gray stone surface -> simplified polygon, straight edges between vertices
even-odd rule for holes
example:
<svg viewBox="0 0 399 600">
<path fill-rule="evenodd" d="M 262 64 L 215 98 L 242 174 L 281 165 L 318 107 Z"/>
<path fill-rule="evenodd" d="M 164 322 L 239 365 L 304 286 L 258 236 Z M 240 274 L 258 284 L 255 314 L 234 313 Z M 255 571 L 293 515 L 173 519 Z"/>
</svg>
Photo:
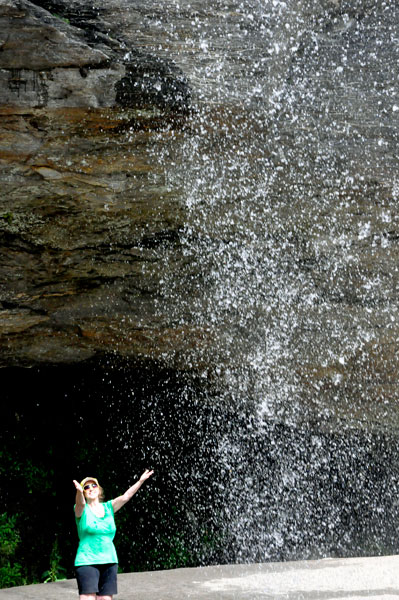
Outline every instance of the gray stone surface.
<svg viewBox="0 0 399 600">
<path fill-rule="evenodd" d="M 33 107 L 59 107 L 63 104 L 72 107 L 90 106 L 94 108 L 113 105 L 115 101 L 115 95 L 114 84 L 122 78 L 125 73 L 123 66 L 115 64 L 111 67 L 106 69 L 97 69 L 89 71 L 83 79 L 80 68 L 54 68 L 40 71 L 23 69 L 8 70 L 0 69 L 0 85 L 3 91 L 3 103 L 12 105 L 18 97 L 18 106 Z"/>
<path fill-rule="evenodd" d="M 375 600 L 393 600 L 399 598 L 399 556 L 387 556 L 389 557 L 333 559 L 252 565 L 235 565 L 182 569 L 144 573 L 119 574 L 119 587 L 118 600 L 284 600 L 358 600 L 362 599 Z M 0 598 L 6 600 L 46 600 L 78 598 L 75 580 L 0 590 Z"/>
<path fill-rule="evenodd" d="M 0 5 L 0 105 L 16 107 L 42 107 L 55 108 L 79 106 L 89 108 L 119 105 L 126 107 L 158 102 L 165 108 L 171 103 L 175 107 L 184 108 L 188 100 L 187 82 L 178 68 L 166 60 L 145 54 L 127 46 L 123 40 L 110 36 L 111 28 L 100 20 L 94 27 L 90 20 L 95 7 L 87 12 L 83 5 L 78 12 L 80 19 L 78 26 L 71 24 L 70 10 L 65 17 L 65 8 L 62 4 L 49 11 L 27 0 L 1 0 Z"/>
<path fill-rule="evenodd" d="M 109 57 L 99 50 L 91 48 L 79 38 L 79 31 L 69 25 L 61 19 L 38 7 L 33 3 L 23 0 L 17 2 L 10 0 L 3 0 L 0 4 L 0 43 L 2 50 L 0 60 L 0 67 L 4 69 L 24 69 L 37 70 L 61 67 L 82 66 L 94 66 L 106 61 Z"/>
</svg>

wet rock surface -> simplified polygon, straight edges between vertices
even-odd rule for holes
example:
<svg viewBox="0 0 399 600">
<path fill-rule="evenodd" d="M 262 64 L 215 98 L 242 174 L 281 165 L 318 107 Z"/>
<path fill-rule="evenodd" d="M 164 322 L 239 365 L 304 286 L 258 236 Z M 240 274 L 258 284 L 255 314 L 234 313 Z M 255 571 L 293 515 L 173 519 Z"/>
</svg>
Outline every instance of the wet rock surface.
<svg viewBox="0 0 399 600">
<path fill-rule="evenodd" d="M 128 600 L 138 597 L 142 600 L 153 600 L 157 598 L 180 600 L 192 595 L 199 599 L 240 600 L 249 597 L 254 600 L 273 600 L 277 598 L 300 598 L 307 600 L 323 598 L 330 600 L 337 597 L 379 600 L 394 600 L 398 593 L 398 584 L 396 574 L 398 566 L 398 556 L 380 558 L 361 558 L 319 561 L 304 561 L 268 564 L 215 566 L 198 569 L 178 569 L 155 573 L 133 573 L 119 575 L 119 593 L 121 598 Z M 0 590 L 0 598 L 7 600 L 27 600 L 53 598 L 55 593 L 59 599 L 69 598 L 76 589 L 76 581 L 61 582 Z"/>
<path fill-rule="evenodd" d="M 106 353 L 153 358 L 189 371 L 205 369 L 218 388 L 233 380 L 236 394 L 262 399 L 265 414 L 290 420 L 338 417 L 358 425 L 372 421 L 379 427 L 397 427 L 397 274 L 396 146 L 397 128 L 395 36 L 398 29 L 398 8 L 390 2 L 323 2 L 316 9 L 305 1 L 265 7 L 249 2 L 246 8 L 231 2 L 210 7 L 195 2 L 184 8 L 168 2 L 162 10 L 151 2 L 81 2 L 5 0 L 1 4 L 2 53 L 0 57 L 1 97 L 1 274 L 2 330 L 1 359 L 2 366 L 81 361 Z"/>
</svg>

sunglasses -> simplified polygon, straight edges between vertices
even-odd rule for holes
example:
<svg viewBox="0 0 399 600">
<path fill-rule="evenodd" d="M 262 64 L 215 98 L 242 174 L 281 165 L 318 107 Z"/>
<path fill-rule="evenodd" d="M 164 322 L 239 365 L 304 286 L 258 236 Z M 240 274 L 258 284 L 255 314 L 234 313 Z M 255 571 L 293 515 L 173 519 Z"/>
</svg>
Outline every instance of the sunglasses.
<svg viewBox="0 0 399 600">
<path fill-rule="evenodd" d="M 96 488 L 99 486 L 95 483 L 90 483 L 86 485 L 85 485 L 83 489 L 85 490 L 89 490 L 91 488 L 95 489 Z"/>
</svg>

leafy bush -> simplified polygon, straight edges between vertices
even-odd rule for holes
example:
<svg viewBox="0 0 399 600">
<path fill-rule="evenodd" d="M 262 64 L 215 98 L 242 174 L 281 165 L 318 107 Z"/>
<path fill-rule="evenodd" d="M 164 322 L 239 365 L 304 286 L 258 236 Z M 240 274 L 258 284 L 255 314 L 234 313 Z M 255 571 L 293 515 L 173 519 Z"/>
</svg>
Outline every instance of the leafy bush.
<svg viewBox="0 0 399 600">
<path fill-rule="evenodd" d="M 23 573 L 22 566 L 18 563 L 13 563 L 7 562 L 0 567 L 0 588 L 6 588 L 23 585 L 26 583 L 26 580 Z"/>
<path fill-rule="evenodd" d="M 168 537 L 164 536 L 159 541 L 159 548 L 153 550 L 150 554 L 150 558 L 156 566 L 156 568 L 166 569 L 170 569 L 186 567 L 190 564 L 191 555 L 186 547 L 183 535 L 178 532 L 174 536 Z"/>
<path fill-rule="evenodd" d="M 20 535 L 16 526 L 18 515 L 8 516 L 6 512 L 0 515 L 0 588 L 12 587 L 25 584 L 25 579 L 22 567 L 19 563 L 15 561 L 15 554 L 20 541 Z"/>
<path fill-rule="evenodd" d="M 53 545 L 52 551 L 50 555 L 50 565 L 49 569 L 44 572 L 42 576 L 45 583 L 50 582 L 58 581 L 66 579 L 67 570 L 60 565 L 61 557 L 59 549 L 58 540 L 56 539 Z"/>
</svg>

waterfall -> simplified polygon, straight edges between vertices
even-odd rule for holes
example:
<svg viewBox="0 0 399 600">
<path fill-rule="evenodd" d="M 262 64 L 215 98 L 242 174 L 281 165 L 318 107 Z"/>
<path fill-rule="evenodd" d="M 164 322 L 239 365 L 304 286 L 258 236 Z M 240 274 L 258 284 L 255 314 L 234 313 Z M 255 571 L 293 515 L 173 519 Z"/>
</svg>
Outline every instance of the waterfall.
<svg viewBox="0 0 399 600">
<path fill-rule="evenodd" d="M 7 0 L 0 8 L 0 16 L 9 34 L 0 57 L 2 133 L 0 230 L 2 242 L 2 364 L 6 425 L 3 477 L 12 480 L 3 500 L 7 515 L 14 506 L 22 537 L 30 545 L 23 498 L 44 493 L 47 483 L 65 497 L 65 479 L 97 474 L 109 494 L 120 492 L 125 480 L 146 467 L 155 468 L 154 484 L 121 523 L 121 553 L 124 570 L 164 568 L 205 564 L 397 553 L 393 524 L 397 521 L 398 340 L 397 181 L 397 40 L 399 10 L 392 1 L 221 0 L 216 2 L 169 0 L 161 5 L 148 0 L 93 0 L 90 10 L 82 0 L 42 0 L 35 2 Z M 71 553 L 71 541 L 61 541 L 63 555 Z M 145 522 L 151 523 L 151 533 L 144 539 Z"/>
</svg>

